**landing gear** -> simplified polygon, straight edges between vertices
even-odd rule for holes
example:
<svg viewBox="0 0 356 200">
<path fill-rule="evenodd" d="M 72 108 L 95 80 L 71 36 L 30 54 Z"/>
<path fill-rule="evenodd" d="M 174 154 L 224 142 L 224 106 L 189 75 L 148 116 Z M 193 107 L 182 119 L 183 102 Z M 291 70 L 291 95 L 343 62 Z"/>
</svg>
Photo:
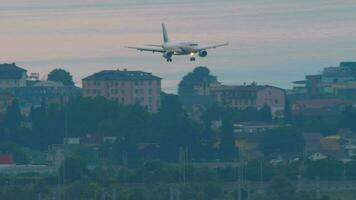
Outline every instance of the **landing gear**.
<svg viewBox="0 0 356 200">
<path fill-rule="evenodd" d="M 173 59 L 169 58 L 168 57 L 167 62 L 172 62 L 172 60 Z"/>
<path fill-rule="evenodd" d="M 190 61 L 195 61 L 197 59 L 194 57 L 190 57 Z"/>
</svg>

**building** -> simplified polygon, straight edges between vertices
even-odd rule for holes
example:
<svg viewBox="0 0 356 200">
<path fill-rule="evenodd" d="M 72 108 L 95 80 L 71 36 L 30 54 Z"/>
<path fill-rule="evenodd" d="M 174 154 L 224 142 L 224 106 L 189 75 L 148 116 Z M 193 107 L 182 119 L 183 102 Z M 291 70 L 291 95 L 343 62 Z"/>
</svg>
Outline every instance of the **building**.
<svg viewBox="0 0 356 200">
<path fill-rule="evenodd" d="M 299 81 L 295 81 L 296 86 L 294 88 L 294 93 L 299 93 L 302 91 L 306 91 L 305 95 L 306 94 L 312 97 L 318 97 L 326 95 L 331 95 L 339 97 L 344 97 L 349 98 L 351 93 L 352 98 L 356 92 L 355 82 L 356 80 L 356 62 L 341 62 L 338 67 L 328 67 L 324 68 L 321 74 L 311 75 L 306 76 L 305 80 Z"/>
<path fill-rule="evenodd" d="M 285 99 L 286 95 L 283 89 L 272 86 L 267 85 L 261 86 L 253 84 L 252 85 L 234 86 L 220 86 L 212 88 L 211 92 L 216 101 L 222 106 L 226 106 L 235 107 L 240 109 L 244 109 L 249 107 L 253 107 L 259 109 L 266 105 L 270 106 L 272 113 L 276 116 L 281 115 L 283 112 L 285 104 Z"/>
<path fill-rule="evenodd" d="M 330 99 L 316 99 L 298 100 L 294 101 L 291 107 L 292 107 L 292 111 L 294 115 L 301 114 L 305 115 L 306 116 L 315 116 L 324 115 L 322 116 L 338 115 L 343 112 L 345 108 L 349 103 L 346 101 L 339 99 L 334 98 Z"/>
<path fill-rule="evenodd" d="M 70 100 L 80 96 L 81 92 L 80 88 L 73 86 L 64 86 L 61 82 L 47 81 L 28 81 L 27 87 L 21 87 L 9 88 L 7 91 L 13 95 L 13 96 L 19 100 L 20 108 L 22 114 L 27 115 L 29 114 L 32 107 L 39 107 L 45 104 L 46 106 L 55 105 L 61 106 L 67 104 Z"/>
<path fill-rule="evenodd" d="M 26 76 L 27 71 L 26 70 L 19 67 L 14 63 L 10 64 L 0 64 L 0 90 L 5 90 L 9 88 L 20 87 L 24 87 L 26 86 L 26 82 L 27 74 Z"/>
<path fill-rule="evenodd" d="M 356 81 L 349 81 L 351 82 L 339 83 L 333 84 L 328 87 L 327 87 L 324 89 L 325 93 L 330 94 L 336 97 L 340 97 L 346 99 L 352 99 L 352 100 L 356 99 Z"/>
<path fill-rule="evenodd" d="M 149 112 L 157 112 L 160 106 L 161 94 L 161 78 L 155 76 L 150 73 L 139 71 L 130 71 L 126 70 L 106 70 L 99 72 L 87 77 L 82 80 L 83 90 L 83 97 L 92 97 L 102 96 L 110 100 L 115 101 L 120 104 L 125 105 L 132 105 L 137 104 L 143 106 L 147 108 Z"/>
</svg>

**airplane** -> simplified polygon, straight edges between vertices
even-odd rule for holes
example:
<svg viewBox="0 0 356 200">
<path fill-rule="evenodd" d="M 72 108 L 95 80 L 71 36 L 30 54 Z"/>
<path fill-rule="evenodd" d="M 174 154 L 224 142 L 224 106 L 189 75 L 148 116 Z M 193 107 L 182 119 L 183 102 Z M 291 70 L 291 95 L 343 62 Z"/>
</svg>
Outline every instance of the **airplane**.
<svg viewBox="0 0 356 200">
<path fill-rule="evenodd" d="M 200 45 L 194 42 L 173 42 L 169 39 L 165 24 L 162 24 L 163 42 L 163 44 L 161 45 L 148 44 L 143 46 L 148 46 L 155 47 L 157 48 L 146 48 L 134 47 L 126 46 L 126 48 L 135 49 L 141 51 L 147 51 L 155 53 L 156 52 L 162 53 L 167 62 L 172 62 L 172 59 L 173 55 L 190 55 L 190 61 L 194 61 L 196 60 L 195 56 L 196 54 L 200 57 L 205 57 L 208 55 L 207 50 L 228 45 L 228 43 L 224 43 L 215 45 L 207 46 L 198 46 Z"/>
</svg>

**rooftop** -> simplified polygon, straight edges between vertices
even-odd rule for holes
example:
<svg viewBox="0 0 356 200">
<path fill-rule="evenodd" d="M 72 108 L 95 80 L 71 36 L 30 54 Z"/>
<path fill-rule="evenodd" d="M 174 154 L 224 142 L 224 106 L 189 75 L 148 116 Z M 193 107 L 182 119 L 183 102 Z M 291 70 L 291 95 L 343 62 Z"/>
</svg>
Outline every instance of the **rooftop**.
<svg viewBox="0 0 356 200">
<path fill-rule="evenodd" d="M 261 90 L 268 88 L 273 88 L 285 91 L 282 89 L 274 86 L 266 85 L 222 85 L 220 86 L 215 87 L 212 89 L 219 90 L 232 90 L 237 91 L 235 90 L 242 91 L 248 91 L 253 92 Z"/>
<path fill-rule="evenodd" d="M 10 64 L 6 63 L 4 64 L 0 64 L 0 79 L 20 79 L 22 77 L 23 73 L 26 73 L 26 70 L 19 67 L 14 63 Z"/>
<path fill-rule="evenodd" d="M 119 70 L 104 70 L 89 76 L 83 79 L 84 80 L 161 80 L 161 78 L 153 75 L 150 73 L 145 72 L 141 71 L 137 71 Z"/>
</svg>

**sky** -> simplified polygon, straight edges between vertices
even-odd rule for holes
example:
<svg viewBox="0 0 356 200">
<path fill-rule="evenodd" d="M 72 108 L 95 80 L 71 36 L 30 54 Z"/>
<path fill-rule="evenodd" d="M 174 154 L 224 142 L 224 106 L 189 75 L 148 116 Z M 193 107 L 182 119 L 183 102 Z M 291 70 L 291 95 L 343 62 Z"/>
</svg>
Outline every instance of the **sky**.
<svg viewBox="0 0 356 200">
<path fill-rule="evenodd" d="M 260 84 L 269 84 L 285 88 L 292 88 L 292 81 L 303 79 L 306 74 L 320 73 L 324 67 L 337 66 L 340 61 L 356 61 L 356 0 L 350 0 L 220 0 L 60 0 L 0 0 L 0 63 L 16 63 L 30 72 L 39 72 L 43 78 L 54 68 L 63 68 L 71 72 L 77 85 L 81 85 L 81 79 L 95 72 L 107 69 L 116 69 L 141 70 L 151 72 L 163 78 L 163 89 L 168 92 L 175 92 L 180 79 L 197 66 L 208 66 L 212 74 L 217 75 L 220 82 L 227 84 L 241 84 L 255 81 Z M 197 62 L 190 62 L 187 56 L 174 57 L 174 62 L 168 63 L 158 54 L 125 49 L 124 46 L 141 46 L 145 44 L 162 44 L 161 23 L 165 23 L 171 40 L 184 41 L 195 41 L 206 45 L 224 42 L 229 42 L 229 46 L 211 50 L 207 58 L 197 58 Z"/>
</svg>

